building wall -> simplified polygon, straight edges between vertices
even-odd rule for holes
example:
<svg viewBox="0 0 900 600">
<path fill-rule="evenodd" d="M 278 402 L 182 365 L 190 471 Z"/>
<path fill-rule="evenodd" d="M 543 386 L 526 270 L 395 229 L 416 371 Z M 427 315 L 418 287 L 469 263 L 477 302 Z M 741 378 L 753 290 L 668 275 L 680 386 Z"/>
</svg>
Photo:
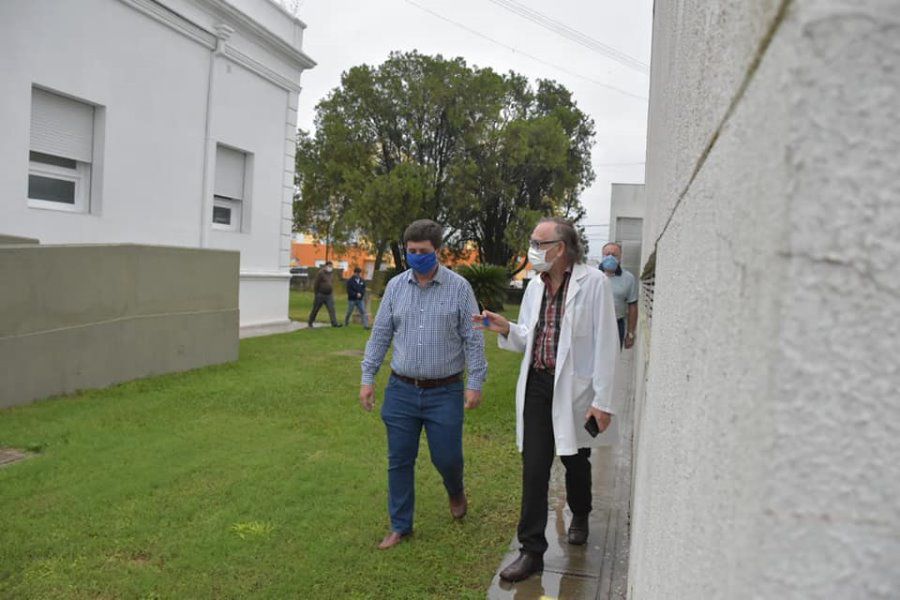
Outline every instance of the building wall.
<svg viewBox="0 0 900 600">
<path fill-rule="evenodd" d="M 229 249 L 241 252 L 242 291 L 261 288 L 241 297 L 241 324 L 246 325 L 287 320 L 294 137 L 300 73 L 311 61 L 301 64 L 302 25 L 266 0 L 240 0 L 233 3 L 189 0 L 85 0 L 77 2 L 46 0 L 12 0 L 0 4 L 0 63 L 4 76 L 0 105 L 0 161 L 0 221 L 4 233 L 39 238 L 45 243 L 136 243 Z M 100 156 L 95 155 L 91 213 L 82 214 L 32 208 L 26 204 L 32 87 L 38 85 L 101 107 L 94 118 L 100 121 Z M 217 142 L 253 154 L 252 191 L 243 217 L 249 225 L 240 233 L 213 230 L 211 223 L 211 201 Z M 211 101 L 207 136 L 207 95 Z M 262 303 L 254 300 L 273 293 Z"/>
<path fill-rule="evenodd" d="M 48 246 L 26 245 L 0 245 L 0 278 L 4 283 L 0 298 L 0 409 L 63 393 L 104 386 L 136 378 L 236 360 L 238 356 L 238 256 L 235 252 L 135 245 L 106 245 Z"/>
<path fill-rule="evenodd" d="M 639 278 L 641 274 L 642 239 L 642 233 L 641 229 L 646 210 L 645 203 L 645 192 L 643 184 L 625 184 L 613 183 L 611 187 L 610 210 L 609 240 L 618 242 L 623 246 L 622 266 Z M 638 229 L 633 236 L 631 232 L 619 231 L 620 219 L 627 219 L 636 222 Z"/>
<path fill-rule="evenodd" d="M 717 1 L 656 4 L 648 143 L 645 264 L 656 265 L 653 316 L 638 341 L 646 379 L 639 387 L 629 585 L 631 598 L 894 598 L 900 595 L 900 509 L 895 499 L 900 493 L 898 374 L 895 358 L 900 350 L 900 270 L 898 183 L 894 158 L 900 148 L 900 77 L 900 7 L 894 2 L 802 0 L 763 2 Z"/>
</svg>

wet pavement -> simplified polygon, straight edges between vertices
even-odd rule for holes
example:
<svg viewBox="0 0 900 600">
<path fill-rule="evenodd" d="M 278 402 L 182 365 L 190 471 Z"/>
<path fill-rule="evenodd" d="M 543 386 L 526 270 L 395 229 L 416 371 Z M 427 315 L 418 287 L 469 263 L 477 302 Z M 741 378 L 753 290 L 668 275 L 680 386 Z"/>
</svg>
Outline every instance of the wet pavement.
<svg viewBox="0 0 900 600">
<path fill-rule="evenodd" d="M 622 599 L 626 598 L 629 537 L 629 516 L 631 481 L 631 439 L 633 427 L 633 351 L 625 351 L 622 356 L 617 372 L 616 393 L 619 397 L 618 436 L 611 444 L 593 450 L 591 459 L 593 471 L 593 510 L 590 517 L 590 534 L 586 546 L 573 546 L 566 543 L 567 529 L 572 516 L 565 502 L 564 468 L 558 458 L 554 461 L 550 486 L 550 511 L 546 533 L 550 549 L 544 554 L 544 573 L 515 584 L 506 583 L 499 579 L 499 571 L 517 557 L 519 545 L 514 536 L 509 551 L 499 565 L 488 592 L 489 599 L 535 599 L 548 598 L 571 599 Z"/>
</svg>

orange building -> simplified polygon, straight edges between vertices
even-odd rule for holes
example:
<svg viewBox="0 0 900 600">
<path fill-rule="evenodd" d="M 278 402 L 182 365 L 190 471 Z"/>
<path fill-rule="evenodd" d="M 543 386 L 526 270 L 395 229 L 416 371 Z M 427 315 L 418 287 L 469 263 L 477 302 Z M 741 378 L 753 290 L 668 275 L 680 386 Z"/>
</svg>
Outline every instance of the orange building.
<svg viewBox="0 0 900 600">
<path fill-rule="evenodd" d="M 332 261 L 335 267 L 342 275 L 345 280 L 352 276 L 354 268 L 358 266 L 363 270 L 364 279 L 371 279 L 374 273 L 375 256 L 367 250 L 359 246 L 349 246 L 342 252 L 335 252 L 333 248 L 328 248 L 328 259 Z M 321 267 L 326 262 L 326 244 L 310 234 L 295 233 L 292 241 L 291 260 L 291 267 L 299 266 L 308 267 Z M 477 263 L 478 256 L 476 248 L 471 244 L 458 256 L 454 256 L 448 253 L 442 253 L 441 263 L 450 268 Z M 514 276 L 514 280 L 521 281 L 524 277 L 533 275 L 529 264 L 525 269 Z M 388 267 L 393 266 L 393 260 L 390 253 L 386 253 L 383 259 L 383 264 Z"/>
<path fill-rule="evenodd" d="M 337 271 L 346 279 L 353 275 L 354 268 L 359 267 L 363 270 L 363 277 L 370 280 L 374 274 L 375 256 L 362 247 L 356 246 L 348 246 L 345 251 L 336 253 L 333 248 L 328 248 L 328 260 L 332 261 Z M 291 267 L 301 266 L 306 267 L 321 267 L 326 261 L 326 244 L 309 234 L 295 233 L 292 240 L 291 253 Z M 385 262 L 388 266 L 391 264 L 390 257 L 386 255 Z"/>
</svg>

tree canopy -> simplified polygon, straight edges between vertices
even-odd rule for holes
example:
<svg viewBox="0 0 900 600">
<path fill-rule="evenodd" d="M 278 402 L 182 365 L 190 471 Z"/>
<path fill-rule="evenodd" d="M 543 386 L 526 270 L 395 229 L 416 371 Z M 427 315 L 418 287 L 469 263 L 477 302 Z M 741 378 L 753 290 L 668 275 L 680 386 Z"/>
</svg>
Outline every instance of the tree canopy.
<svg viewBox="0 0 900 600">
<path fill-rule="evenodd" d="M 379 260 L 390 249 L 398 266 L 402 263 L 402 233 L 409 221 L 429 217 L 445 226 L 448 246 L 458 250 L 473 242 L 480 261 L 517 270 L 516 257 L 523 254 L 528 234 L 542 215 L 561 215 L 578 221 L 585 213 L 578 196 L 594 177 L 589 161 L 594 132 L 593 121 L 578 109 L 569 91 L 557 83 L 540 79 L 533 87 L 522 75 L 469 67 L 462 58 L 448 59 L 412 53 L 393 53 L 379 67 L 360 65 L 343 74 L 341 84 L 317 105 L 314 134 L 300 133 L 297 151 L 297 176 L 300 193 L 294 207 L 295 227 L 312 230 L 337 246 L 354 238 L 368 241 Z"/>
</svg>

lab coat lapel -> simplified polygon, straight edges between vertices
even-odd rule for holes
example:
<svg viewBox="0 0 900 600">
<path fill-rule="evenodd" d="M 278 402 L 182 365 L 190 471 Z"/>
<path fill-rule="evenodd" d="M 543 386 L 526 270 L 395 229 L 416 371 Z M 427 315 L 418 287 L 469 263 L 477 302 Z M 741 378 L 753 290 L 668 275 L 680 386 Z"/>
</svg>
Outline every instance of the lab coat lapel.
<svg viewBox="0 0 900 600">
<path fill-rule="evenodd" d="M 557 361 L 556 372 L 557 378 L 563 370 L 564 365 L 570 354 L 573 330 L 577 323 L 575 323 L 575 314 L 574 307 L 576 303 L 575 299 L 581 290 L 581 281 L 587 274 L 587 266 L 580 264 L 576 264 L 573 268 L 568 286 L 565 302 L 565 309 L 557 351 Z"/>
</svg>

